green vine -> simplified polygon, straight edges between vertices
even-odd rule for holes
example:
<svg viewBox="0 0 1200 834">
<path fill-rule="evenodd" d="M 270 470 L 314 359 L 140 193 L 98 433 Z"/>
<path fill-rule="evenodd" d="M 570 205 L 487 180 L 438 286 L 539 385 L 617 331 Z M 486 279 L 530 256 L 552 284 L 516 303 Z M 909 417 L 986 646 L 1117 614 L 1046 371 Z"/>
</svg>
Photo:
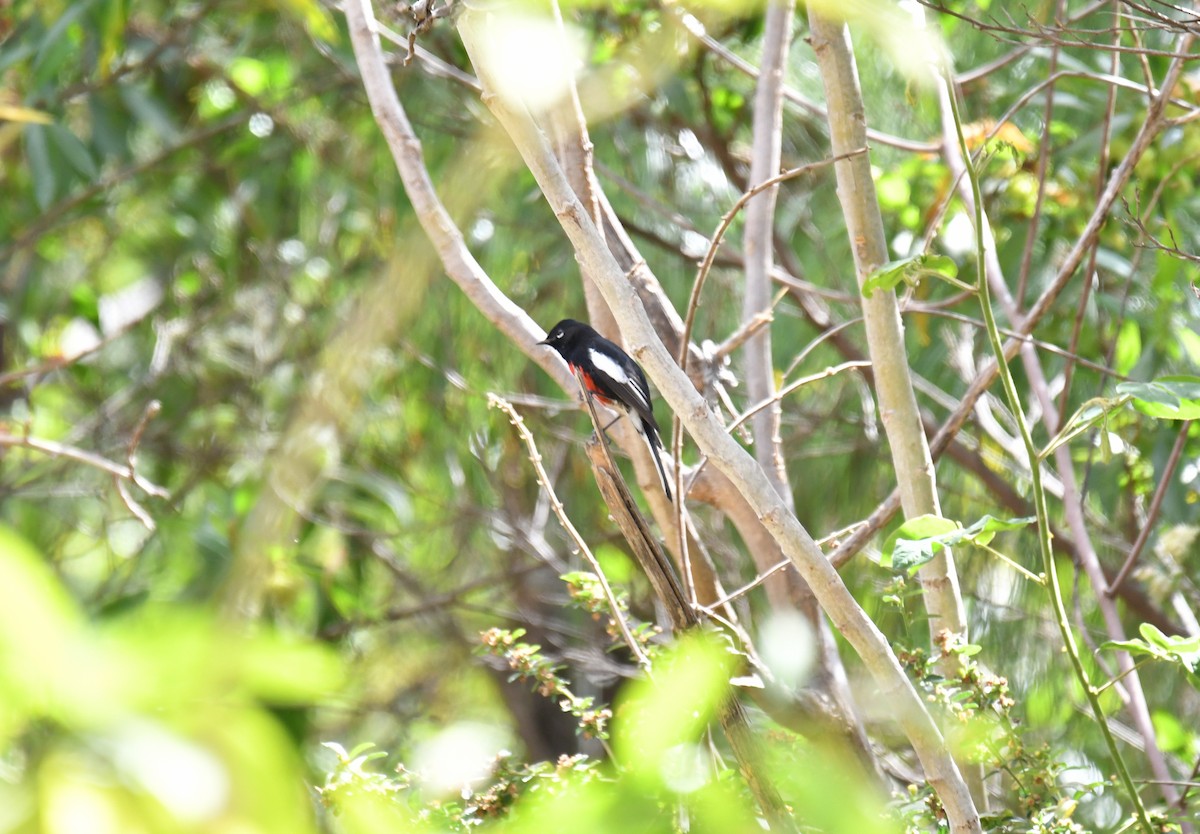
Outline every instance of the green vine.
<svg viewBox="0 0 1200 834">
<path fill-rule="evenodd" d="M 1136 786 L 1109 727 L 1099 699 L 1099 692 L 1092 685 L 1082 661 L 1060 589 L 1051 538 L 1051 530 L 1046 496 L 1042 480 L 1042 458 L 1032 439 L 1016 386 L 1004 355 L 1003 343 L 995 320 L 985 269 L 984 215 L 979 181 L 963 131 L 960 111 L 953 79 L 947 62 L 941 66 L 941 81 L 945 84 L 965 170 L 970 183 L 974 205 L 974 222 L 976 238 L 977 292 L 986 329 L 1009 408 L 1014 417 L 1029 460 L 1037 524 L 1039 548 L 1047 578 L 1047 587 L 1055 612 L 1055 618 L 1074 672 L 1082 687 L 1097 725 L 1104 738 L 1123 786 L 1133 804 L 1136 820 L 1143 834 L 1156 834 Z"/>
</svg>

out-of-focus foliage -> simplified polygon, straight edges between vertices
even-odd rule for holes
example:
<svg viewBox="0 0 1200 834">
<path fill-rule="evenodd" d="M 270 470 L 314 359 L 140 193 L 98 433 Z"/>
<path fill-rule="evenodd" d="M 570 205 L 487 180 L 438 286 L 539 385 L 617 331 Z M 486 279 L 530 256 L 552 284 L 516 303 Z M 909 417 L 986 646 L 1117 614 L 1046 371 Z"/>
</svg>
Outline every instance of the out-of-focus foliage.
<svg viewBox="0 0 1200 834">
<path fill-rule="evenodd" d="M 750 666 L 723 643 L 684 644 L 666 659 L 651 592 L 610 525 L 580 446 L 589 427 L 562 393 L 437 270 L 364 95 L 340 14 L 313 0 L 242 4 L 107 0 L 0 3 L 0 689 L 0 830 L 209 831 L 445 831 L 487 824 L 508 830 L 759 830 L 752 802 L 722 743 L 702 729 Z M 1089 260 L 1034 332 L 1057 410 L 1068 417 L 1094 398 L 1134 397 L 1140 408 L 1111 408 L 1070 439 L 1097 557 L 1113 577 L 1151 525 L 1116 600 L 1138 657 L 1159 745 L 1182 782 L 1200 755 L 1193 615 L 1200 605 L 1200 428 L 1195 419 L 1200 310 L 1196 292 L 1200 74 L 1187 64 L 1166 127 L 1142 159 Z M 1050 112 L 1043 92 L 1054 43 L 989 3 L 956 3 L 928 14 L 952 53 L 1000 263 L 1022 310 L 1048 285 L 1146 114 L 1146 77 L 1161 80 L 1179 39 L 1147 19 L 1068 3 Z M 954 531 L 972 642 L 940 649 L 965 659 L 963 680 L 938 679 L 916 588 L 862 554 L 842 572 L 960 744 L 989 768 L 996 825 L 1012 831 L 1116 830 L 1129 810 L 1109 779 L 1113 763 L 1063 659 L 1043 586 L 1011 564 L 1039 574 L 1032 531 L 998 525 Z M 682 310 L 712 230 L 746 187 L 754 82 L 684 24 L 690 10 L 725 51 L 755 64 L 761 56 L 762 10 L 731 4 L 564 4 L 563 14 L 585 48 L 582 84 L 599 180 L 669 298 Z M 869 126 L 920 148 L 872 141 L 872 163 L 893 260 L 875 283 L 900 292 L 920 404 L 936 426 L 989 355 L 975 301 L 960 291 L 976 282 L 970 222 L 938 151 L 942 127 L 933 94 L 896 67 L 897 47 L 870 18 L 853 28 Z M 543 325 L 585 309 L 576 263 L 557 222 L 471 88 L 406 55 L 408 15 L 378 3 L 396 80 L 432 177 L 479 262 L 508 296 Z M 776 263 L 792 277 L 772 324 L 777 376 L 785 383 L 865 352 L 850 252 L 831 168 L 782 186 L 776 221 Z M 846 651 L 850 675 L 896 793 L 874 789 L 857 764 L 780 726 L 758 700 L 750 711 L 768 771 L 805 824 L 834 832 L 934 826 L 940 811 L 871 685 Z M 895 484 L 868 380 L 842 373 L 784 401 L 784 447 L 800 519 L 819 537 L 864 519 Z M 265 608 L 253 623 L 231 617 L 225 584 L 301 403 L 328 390 L 348 391 L 345 410 L 313 421 L 304 450 L 323 477 L 292 506 L 287 540 L 256 556 L 269 570 Z M 1032 515 L 1027 473 L 1004 406 L 987 399 L 938 470 L 944 515 L 965 522 Z M 506 421 L 487 407 L 487 392 L 500 390 L 526 414 L 558 492 L 656 659 L 654 686 L 639 675 Z M 798 18 L 784 120 L 785 168 L 827 157 L 820 79 Z M 719 343 L 739 327 L 741 217 L 721 250 L 697 315 L 696 337 Z M 330 350 L 379 287 L 393 291 L 398 331 L 336 375 Z M 695 525 L 728 589 L 755 578 L 745 546 L 722 517 L 695 507 Z M 471 72 L 449 17 L 421 32 L 416 44 L 449 65 Z M 1064 578 L 1078 628 L 1093 647 L 1107 640 L 1095 599 Z M 771 605 L 758 590 L 738 600 L 741 623 L 758 637 Z M 1195 798 L 1168 808 L 1150 785 L 1146 801 L 1174 822 L 1195 814 Z M 1112 681 L 1111 646 L 1084 658 L 1098 685 Z M 1065 578 L 1077 550 L 1064 525 L 1054 538 Z M 1117 721 L 1127 721 L 1116 683 L 1101 695 Z M 792 659 L 813 649 L 795 638 L 773 647 Z M 1126 748 L 1137 779 L 1153 778 L 1133 744 Z M 1051 27 L 1054 3 L 1027 10 Z"/>
<path fill-rule="evenodd" d="M 329 701 L 342 686 L 342 664 L 330 648 L 263 629 L 247 632 L 214 623 L 203 610 L 157 602 L 108 617 L 102 625 L 90 628 L 83 612 L 40 554 L 8 529 L 0 527 L 0 690 L 5 695 L 0 740 L 6 750 L 0 796 L 5 831 L 133 830 L 172 832 L 183 830 L 316 830 L 303 783 L 305 768 L 288 731 L 303 732 L 307 722 L 286 720 L 310 704 Z"/>
</svg>

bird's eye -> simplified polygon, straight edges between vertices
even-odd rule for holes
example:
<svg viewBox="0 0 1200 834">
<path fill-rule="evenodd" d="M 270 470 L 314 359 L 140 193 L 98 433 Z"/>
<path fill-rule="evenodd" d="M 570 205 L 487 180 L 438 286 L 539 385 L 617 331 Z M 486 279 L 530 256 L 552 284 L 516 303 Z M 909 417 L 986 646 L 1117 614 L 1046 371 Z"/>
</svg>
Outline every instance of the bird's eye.
<svg viewBox="0 0 1200 834">
<path fill-rule="evenodd" d="M 559 339 L 563 337 L 563 331 L 559 330 L 554 333 L 552 338 L 557 339 Z"/>
</svg>

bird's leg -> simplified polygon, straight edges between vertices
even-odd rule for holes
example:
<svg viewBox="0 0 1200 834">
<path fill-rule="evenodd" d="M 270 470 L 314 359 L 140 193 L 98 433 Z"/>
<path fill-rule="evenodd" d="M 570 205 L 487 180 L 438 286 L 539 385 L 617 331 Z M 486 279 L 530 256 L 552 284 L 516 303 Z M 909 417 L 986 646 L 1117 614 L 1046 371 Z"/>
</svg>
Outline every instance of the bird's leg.
<svg viewBox="0 0 1200 834">
<path fill-rule="evenodd" d="M 600 429 L 600 433 L 607 434 L 609 428 L 617 422 L 623 415 L 619 413 L 611 420 Z M 598 405 L 593 394 L 585 388 L 584 391 L 590 402 L 594 405 Z"/>
</svg>

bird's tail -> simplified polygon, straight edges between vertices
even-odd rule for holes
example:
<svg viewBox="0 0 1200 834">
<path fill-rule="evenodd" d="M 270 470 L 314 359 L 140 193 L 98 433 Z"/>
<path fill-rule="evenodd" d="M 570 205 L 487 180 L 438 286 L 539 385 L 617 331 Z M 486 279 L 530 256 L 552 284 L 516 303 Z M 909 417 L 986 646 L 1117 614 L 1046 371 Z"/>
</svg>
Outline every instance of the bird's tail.
<svg viewBox="0 0 1200 834">
<path fill-rule="evenodd" d="M 662 444 L 655 427 L 640 419 L 642 429 L 641 433 L 649 446 L 655 464 L 660 476 L 665 494 L 669 501 L 674 501 L 668 477 L 661 459 Z"/>
</svg>

